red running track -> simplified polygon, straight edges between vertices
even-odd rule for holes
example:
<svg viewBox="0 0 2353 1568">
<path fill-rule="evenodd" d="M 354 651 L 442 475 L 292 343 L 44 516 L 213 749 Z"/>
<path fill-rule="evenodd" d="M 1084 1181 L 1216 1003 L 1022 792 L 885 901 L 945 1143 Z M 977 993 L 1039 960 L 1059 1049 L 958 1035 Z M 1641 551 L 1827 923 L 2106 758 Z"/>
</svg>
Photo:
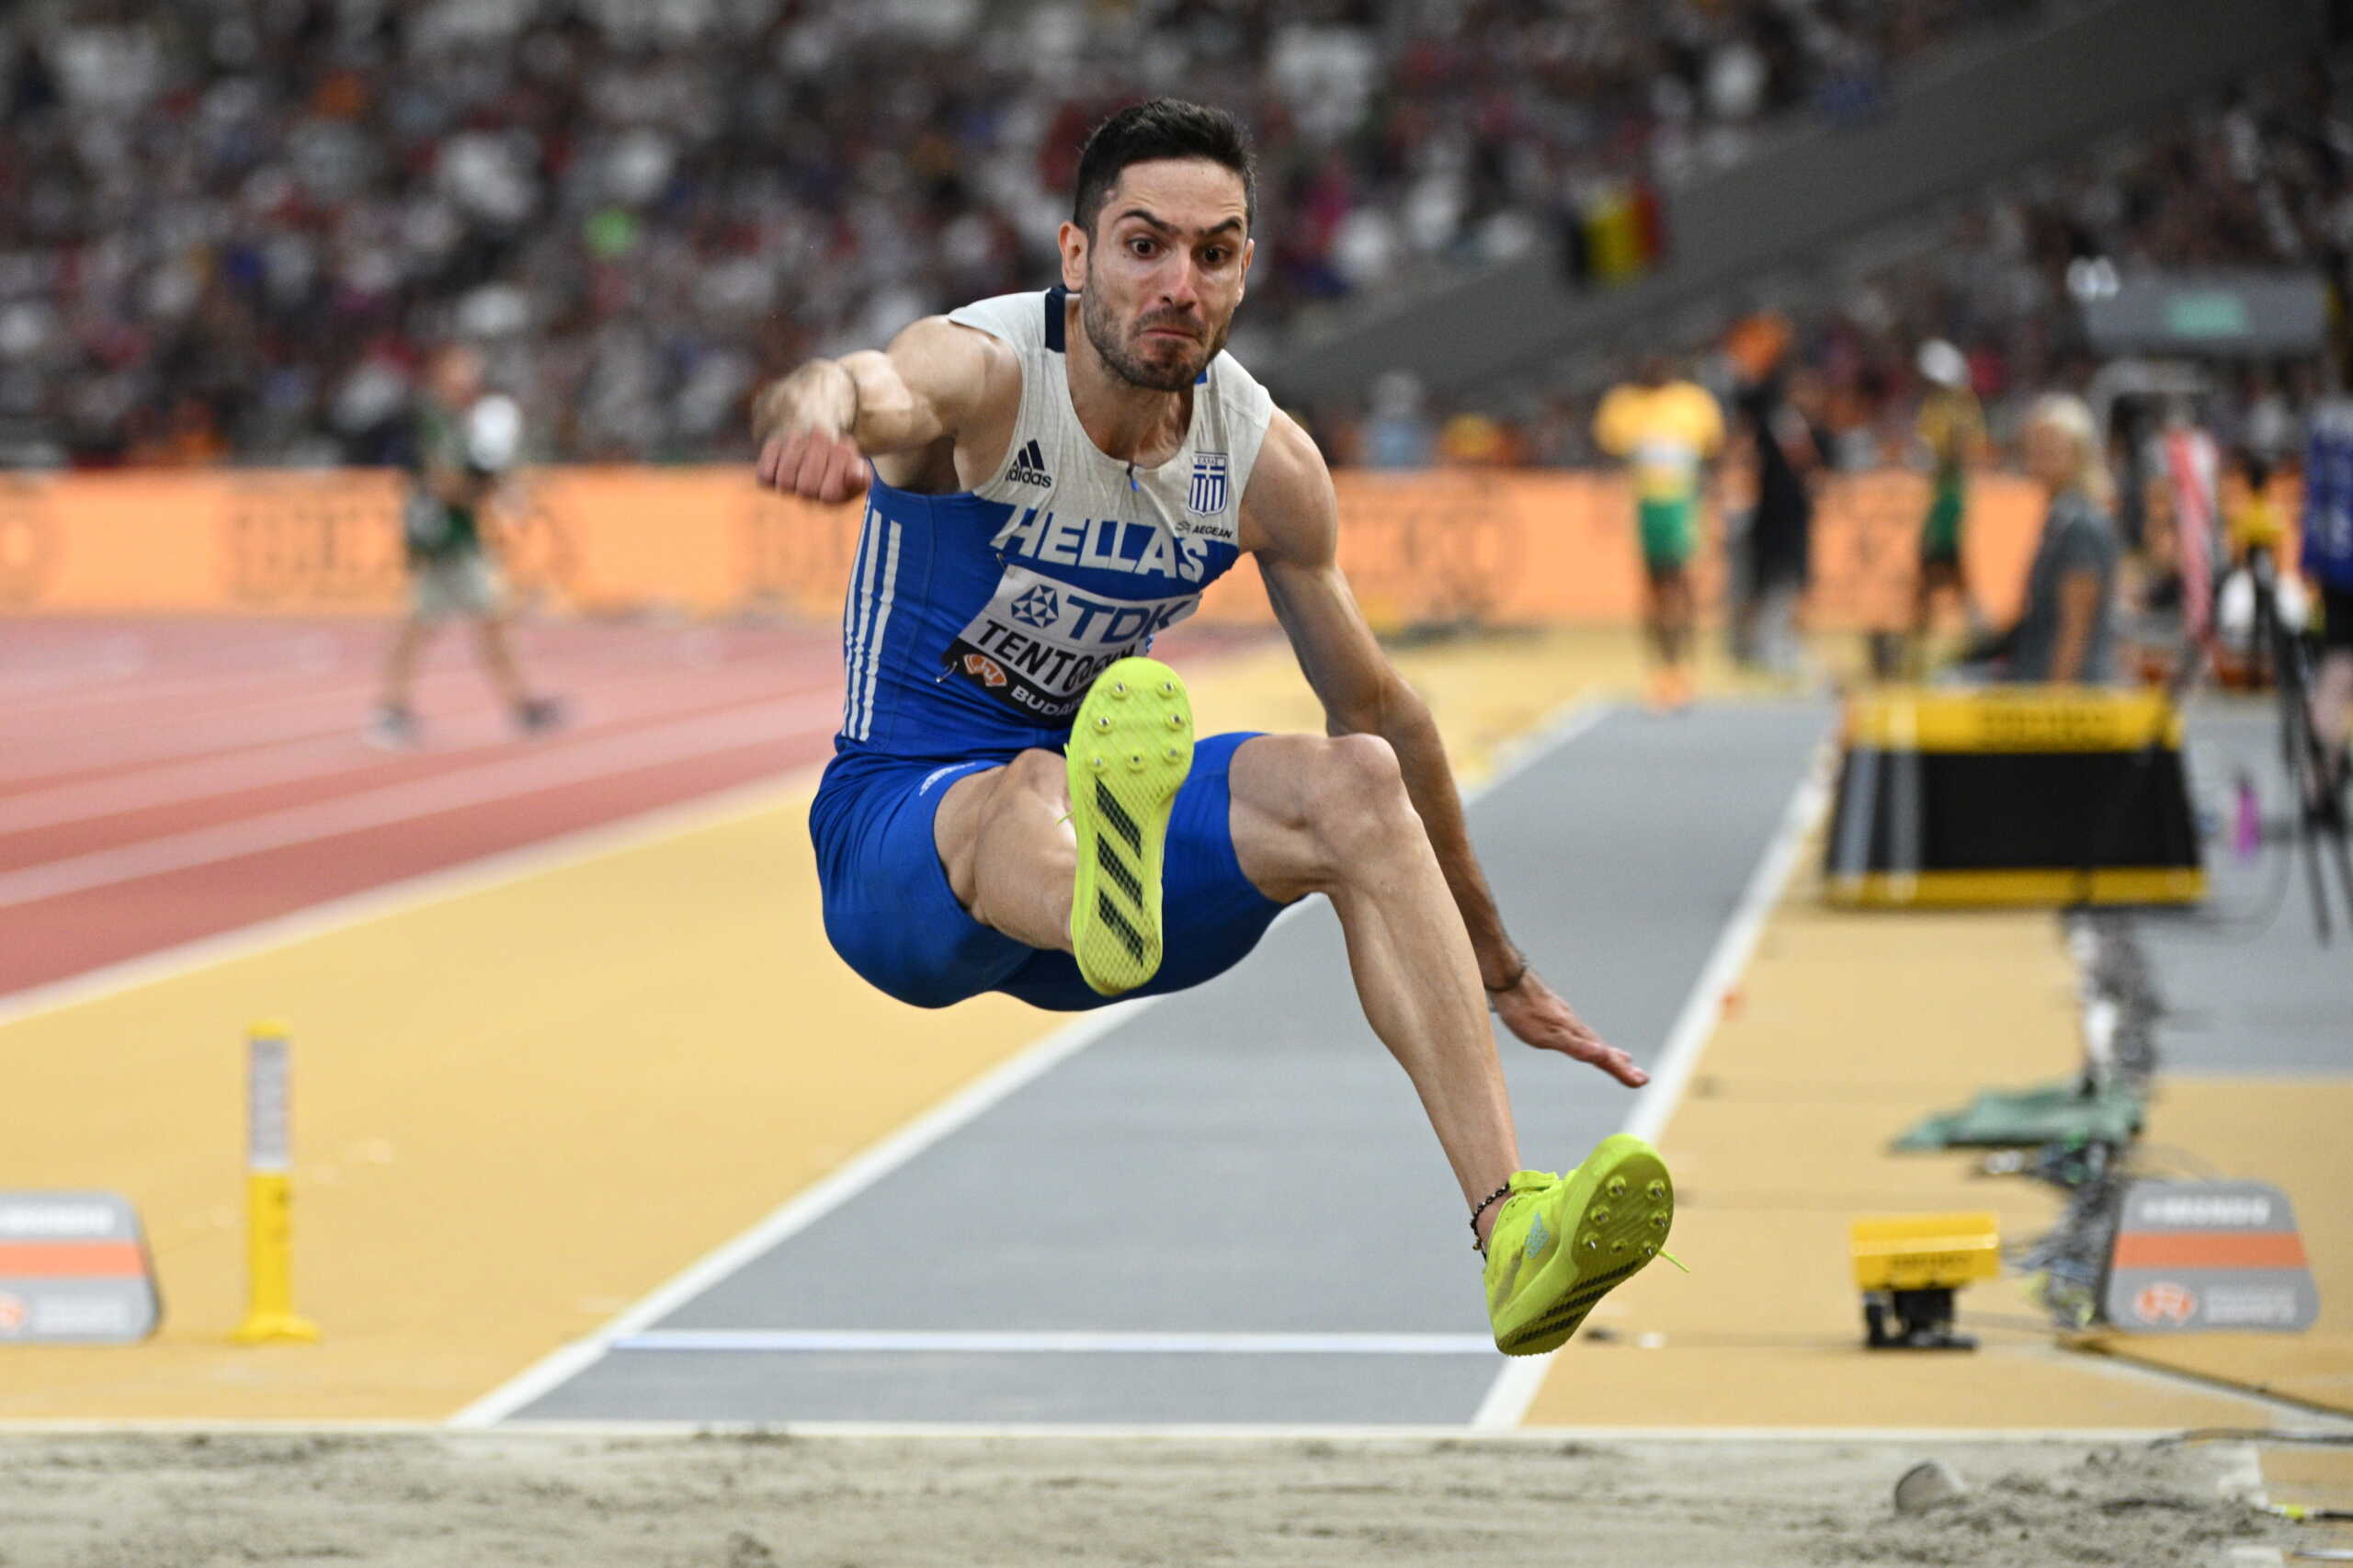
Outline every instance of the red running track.
<svg viewBox="0 0 2353 1568">
<path fill-rule="evenodd" d="M 840 651 L 834 629 L 554 624 L 520 628 L 517 643 L 529 677 L 570 704 L 573 722 L 559 733 L 527 740 L 514 736 L 457 632 L 429 653 L 416 694 L 425 743 L 411 753 L 380 752 L 363 740 L 386 629 L 371 622 L 0 620 L 0 995 L 228 932 L 332 900 L 813 767 L 828 756 L 840 712 Z M 1199 631 L 1182 639 L 1197 656 L 1234 645 L 1234 638 Z"/>
</svg>

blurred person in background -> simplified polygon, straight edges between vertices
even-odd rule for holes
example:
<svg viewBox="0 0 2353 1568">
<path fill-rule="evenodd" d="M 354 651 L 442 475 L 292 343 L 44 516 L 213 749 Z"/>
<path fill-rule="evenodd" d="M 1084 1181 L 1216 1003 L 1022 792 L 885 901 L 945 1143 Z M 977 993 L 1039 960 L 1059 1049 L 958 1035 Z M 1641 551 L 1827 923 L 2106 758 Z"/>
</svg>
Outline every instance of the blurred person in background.
<svg viewBox="0 0 2353 1568">
<path fill-rule="evenodd" d="M 1927 637 L 1939 596 L 1955 598 L 1973 637 L 1977 630 L 1962 558 L 1970 467 L 1983 459 L 1987 445 L 1984 413 L 1971 386 L 1967 358 L 1951 344 L 1938 337 L 1921 345 L 1916 366 L 1928 389 L 1918 411 L 1915 430 L 1930 464 L 1931 496 L 1922 528 L 1910 641 L 1906 650 L 1905 673 L 1912 679 L 1923 678 L 1927 669 Z"/>
<path fill-rule="evenodd" d="M 1439 461 L 1449 467 L 1497 468 L 1517 466 L 1523 460 L 1524 446 L 1517 428 L 1507 421 L 1484 412 L 1467 411 L 1449 416 L 1439 428 L 1437 446 Z"/>
<path fill-rule="evenodd" d="M 1647 696 L 1654 708 L 1686 707 L 1694 695 L 1688 663 L 1696 608 L 1689 568 L 1698 543 L 1699 504 L 1710 465 L 1724 448 L 1725 433 L 1721 411 L 1713 396 L 1693 381 L 1677 378 L 1665 356 L 1651 355 L 1642 362 L 1633 380 L 1611 389 L 1601 403 L 1595 422 L 1595 442 L 1602 452 L 1624 462 L 1632 492 L 1645 584 L 1644 625 L 1654 663 Z"/>
<path fill-rule="evenodd" d="M 2244 446 L 2232 449 L 2219 496 L 2229 570 L 2217 589 L 2214 620 L 2219 648 L 2246 684 L 2263 684 L 2277 679 L 2278 634 L 2283 628 L 2294 636 L 2302 634 L 2309 608 L 2304 588 L 2298 577 L 2279 572 L 2288 523 L 2283 506 L 2270 493 L 2271 460 L 2262 449 Z"/>
<path fill-rule="evenodd" d="M 2023 613 L 2003 643 L 2004 677 L 2020 683 L 2102 684 L 2115 679 L 2115 599 L 2120 548 L 2111 514 L 2112 494 L 2092 415 L 2081 399 L 2064 393 L 2039 399 L 2029 413 L 2022 436 L 2026 471 L 2049 496 L 2044 525 L 2028 575 Z"/>
<path fill-rule="evenodd" d="M 485 391 L 483 356 L 469 345 L 451 345 L 441 349 L 431 362 L 426 394 L 416 402 L 407 438 L 410 490 L 402 512 L 409 604 L 387 654 L 381 697 L 368 733 L 371 741 L 389 749 L 414 746 L 420 735 L 412 700 L 417 658 L 444 622 L 465 619 L 474 627 L 477 652 L 491 684 L 523 734 L 542 733 L 562 722 L 561 703 L 532 693 L 519 669 L 510 636 L 505 589 L 484 533 L 487 515 L 521 453 L 520 411 L 510 398 Z"/>
<path fill-rule="evenodd" d="M 824 504 L 866 496 L 865 520 L 843 620 L 848 680 L 843 731 L 810 812 L 829 941 L 860 977 L 903 1002 L 938 1008 L 993 991 L 1063 1011 L 1199 984 L 1243 959 L 1287 903 L 1323 892 L 1339 916 L 1366 1020 L 1412 1079 L 1466 1199 L 1498 1347 L 1532 1355 L 1566 1340 L 1593 1301 L 1658 1252 L 1669 1225 L 1666 1172 L 1646 1143 L 1616 1136 L 1567 1177 L 1522 1171 L 1489 1009 L 1518 1037 L 1641 1085 L 1647 1075 L 1584 1025 L 1510 938 L 1472 848 L 1438 729 L 1370 632 L 1337 564 L 1338 504 L 1324 459 L 1225 347 L 1256 253 L 1256 165 L 1246 131 L 1225 111 L 1160 98 L 1123 108 L 1094 129 L 1078 161 L 1055 289 L 995 297 L 906 325 L 885 349 L 810 360 L 763 392 L 754 407 L 760 483 Z M 1248 552 L 1327 720 L 1324 734 L 1195 734 L 1176 672 L 1137 655 Z M 1607 1223 L 1603 1182 L 1622 1193 L 1608 1254 L 1568 1244 Z"/>
<path fill-rule="evenodd" d="M 1735 426 L 1755 470 L 1755 501 L 1744 536 L 1745 595 L 1735 608 L 1734 644 L 1755 666 L 1783 679 L 1801 676 L 1804 663 L 1798 633 L 1799 612 L 1811 574 L 1813 479 L 1822 467 L 1823 440 L 1802 399 L 1792 395 L 1793 375 L 1785 351 L 1768 360 L 1761 373 L 1744 381 L 1734 393 Z"/>
<path fill-rule="evenodd" d="M 2232 566 L 2245 570 L 2264 557 L 2277 563 L 2288 528 L 2284 508 L 2271 493 L 2272 460 L 2266 452 L 2245 446 L 2233 450 L 2228 464 L 2228 479 L 2222 500 L 2225 538 Z"/>
<path fill-rule="evenodd" d="M 2221 494 L 2222 450 L 2189 398 L 2168 397 L 2159 415 L 2149 463 L 2166 483 L 2174 562 L 2180 585 L 2179 602 L 2185 642 L 2210 653 L 2214 649 L 2216 599 L 2224 563 Z"/>
<path fill-rule="evenodd" d="M 2131 672 L 2143 682 L 2165 685 L 2178 673 L 2185 638 L 2182 580 L 2177 562 L 2171 485 L 2164 474 L 2143 472 L 2139 486 L 2139 546 L 2125 551 L 2120 565 L 2121 598 L 2129 612 L 2129 638 L 2133 645 Z M 2120 493 L 2119 536 L 2122 541 L 2122 496 Z"/>
<path fill-rule="evenodd" d="M 2321 655 L 2314 683 L 2312 721 L 2326 769 L 2306 808 L 2318 821 L 2341 827 L 2346 821 L 2347 740 L 2353 699 L 2353 397 L 2341 394 L 2323 402 L 2311 419 L 2306 468 L 2301 566 L 2322 600 Z"/>
<path fill-rule="evenodd" d="M 1427 408 L 1427 398 L 1420 381 L 1409 372 L 1392 369 L 1377 378 L 1371 390 L 1370 411 L 1362 426 L 1360 446 L 1363 462 L 1370 468 L 1401 471 L 1432 467 L 1437 454 L 1437 430 Z"/>
</svg>

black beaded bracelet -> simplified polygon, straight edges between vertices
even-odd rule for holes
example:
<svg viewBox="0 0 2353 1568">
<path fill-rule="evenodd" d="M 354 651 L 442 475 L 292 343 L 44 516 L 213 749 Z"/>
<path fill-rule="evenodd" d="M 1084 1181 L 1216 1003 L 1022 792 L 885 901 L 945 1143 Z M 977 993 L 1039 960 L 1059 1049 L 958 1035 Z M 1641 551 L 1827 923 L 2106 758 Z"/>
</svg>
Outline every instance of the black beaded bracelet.
<svg viewBox="0 0 2353 1568">
<path fill-rule="evenodd" d="M 1490 995 L 1506 994 L 1515 989 L 1526 978 L 1530 967 L 1530 961 L 1523 956 L 1522 962 L 1508 980 L 1501 985 L 1492 986 L 1483 986 Z"/>
<path fill-rule="evenodd" d="M 1486 1197 L 1472 1210 L 1469 1222 L 1473 1233 L 1473 1251 L 1484 1252 L 1477 1233 L 1477 1221 L 1486 1210 L 1509 1194 L 1511 1190 L 1510 1183 L 1506 1183 Z"/>
</svg>

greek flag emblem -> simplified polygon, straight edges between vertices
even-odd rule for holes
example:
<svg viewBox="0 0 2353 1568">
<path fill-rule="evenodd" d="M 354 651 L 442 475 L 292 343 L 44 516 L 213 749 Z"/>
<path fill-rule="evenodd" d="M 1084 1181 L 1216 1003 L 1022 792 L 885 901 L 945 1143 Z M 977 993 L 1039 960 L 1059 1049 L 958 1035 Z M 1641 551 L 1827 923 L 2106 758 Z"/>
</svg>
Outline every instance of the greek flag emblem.
<svg viewBox="0 0 2353 1568">
<path fill-rule="evenodd" d="M 1228 502 L 1228 455 L 1222 452 L 1199 452 L 1196 457 L 1189 483 L 1188 508 L 1192 514 L 1206 517 L 1214 516 L 1225 511 Z"/>
</svg>

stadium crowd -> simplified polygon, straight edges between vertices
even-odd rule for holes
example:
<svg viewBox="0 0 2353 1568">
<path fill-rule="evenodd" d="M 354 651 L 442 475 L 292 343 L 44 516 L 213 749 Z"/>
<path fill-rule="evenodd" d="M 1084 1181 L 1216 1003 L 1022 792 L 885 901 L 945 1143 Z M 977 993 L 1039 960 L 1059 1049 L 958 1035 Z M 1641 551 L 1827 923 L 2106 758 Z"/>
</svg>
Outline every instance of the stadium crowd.
<svg viewBox="0 0 2353 1568">
<path fill-rule="evenodd" d="M 2097 366 L 2073 301 L 2139 270 L 2240 266 L 2311 267 L 2327 278 L 2340 324 L 2353 298 L 2353 72 L 2343 59 L 2316 59 L 2248 78 L 2223 100 L 2186 109 L 2165 125 L 2027 173 L 2005 187 L 1969 199 L 1904 260 L 1824 282 L 1808 304 L 1790 307 L 1791 393 L 1829 437 L 1827 456 L 1839 467 L 1863 467 L 1901 456 L 1924 385 L 1915 361 L 1922 342 L 1949 339 L 1967 355 L 1970 381 L 1998 436 L 2014 435 L 2036 394 L 2057 386 L 2082 389 Z M 2236 384 L 2208 411 L 2221 444 L 2274 463 L 2302 455 L 2306 416 L 2322 392 L 2315 362 L 2238 365 Z M 1586 461 L 1582 418 L 1531 421 L 1532 434 L 1558 433 L 1557 445 L 1529 453 L 1536 460 Z M 1697 339 L 1684 347 L 1700 358 L 1711 345 Z"/>
<path fill-rule="evenodd" d="M 495 376 L 534 411 L 538 455 L 571 460 L 661 460 L 739 455 L 742 400 L 756 375 L 811 352 L 877 341 L 915 314 L 1047 277 L 1080 132 L 1110 106 L 1145 92 L 1193 93 L 1244 111 L 1268 147 L 1262 251 L 1242 351 L 1263 352 L 1311 312 L 1433 267 L 1512 252 L 1583 208 L 1614 205 L 1737 160 L 1758 121 L 1776 113 L 1867 114 L 1884 74 L 1957 26 L 2031 0 L 1691 0 L 1633 6 L 1610 0 L 28 0 L 0 14 L 0 464 L 381 461 L 433 344 L 460 335 L 489 347 Z"/>
</svg>

